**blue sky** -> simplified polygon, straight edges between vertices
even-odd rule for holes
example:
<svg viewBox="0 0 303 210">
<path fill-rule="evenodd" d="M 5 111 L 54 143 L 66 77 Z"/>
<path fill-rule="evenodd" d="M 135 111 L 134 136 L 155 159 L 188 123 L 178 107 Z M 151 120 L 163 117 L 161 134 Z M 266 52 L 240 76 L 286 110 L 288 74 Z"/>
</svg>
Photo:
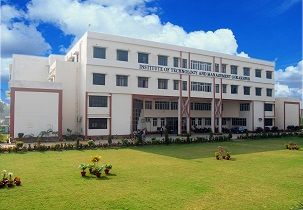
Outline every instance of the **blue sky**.
<svg viewBox="0 0 303 210">
<path fill-rule="evenodd" d="M 88 29 L 102 32 L 135 37 L 144 37 L 151 40 L 189 46 L 197 46 L 198 48 L 263 59 L 276 62 L 277 78 L 277 95 L 286 96 L 301 97 L 302 93 L 302 4 L 301 0 L 253 0 L 249 1 L 241 0 L 160 0 L 89 0 L 85 1 L 67 0 L 34 0 L 30 1 L 20 0 L 16 1 L 10 0 L 3 0 L 1 8 L 2 12 L 1 25 L 1 47 L 1 99 L 6 101 L 5 92 L 8 88 L 7 82 L 8 77 L 6 64 L 10 62 L 11 53 L 32 54 L 36 55 L 61 54 L 78 38 Z"/>
</svg>

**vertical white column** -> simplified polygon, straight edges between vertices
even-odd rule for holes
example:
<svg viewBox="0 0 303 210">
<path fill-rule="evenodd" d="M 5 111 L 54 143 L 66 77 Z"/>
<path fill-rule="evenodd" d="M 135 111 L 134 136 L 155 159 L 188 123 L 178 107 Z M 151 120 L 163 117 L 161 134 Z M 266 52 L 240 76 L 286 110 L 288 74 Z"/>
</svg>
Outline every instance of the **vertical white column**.
<svg viewBox="0 0 303 210">
<path fill-rule="evenodd" d="M 181 135 L 182 133 L 182 75 L 180 74 L 179 87 L 179 92 L 178 107 L 178 135 Z"/>
<path fill-rule="evenodd" d="M 211 104 L 211 126 L 212 132 L 215 132 L 215 90 L 216 92 L 215 83 L 215 79 L 213 76 L 213 84 L 212 86 L 213 96 Z M 213 73 L 215 70 L 215 57 L 213 57 L 212 68 Z"/>
</svg>

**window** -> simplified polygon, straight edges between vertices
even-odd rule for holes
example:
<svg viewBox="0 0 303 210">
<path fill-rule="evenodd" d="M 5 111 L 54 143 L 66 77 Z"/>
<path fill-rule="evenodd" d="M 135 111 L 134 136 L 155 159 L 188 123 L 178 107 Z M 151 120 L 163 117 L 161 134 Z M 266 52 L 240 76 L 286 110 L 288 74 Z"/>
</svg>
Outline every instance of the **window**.
<svg viewBox="0 0 303 210">
<path fill-rule="evenodd" d="M 265 118 L 264 121 L 264 126 L 273 126 L 273 119 L 271 118 Z"/>
<path fill-rule="evenodd" d="M 145 101 L 145 109 L 152 109 L 152 101 Z"/>
<path fill-rule="evenodd" d="M 124 50 L 117 50 L 117 60 L 120 61 L 128 61 L 128 51 Z"/>
<path fill-rule="evenodd" d="M 166 101 L 155 101 L 155 109 L 160 110 L 169 110 L 169 107 L 170 103 Z"/>
<path fill-rule="evenodd" d="M 165 118 L 161 118 L 161 127 L 164 127 L 165 125 Z"/>
<path fill-rule="evenodd" d="M 187 90 L 187 81 L 182 81 L 182 87 L 183 85 L 182 90 L 185 91 Z"/>
<path fill-rule="evenodd" d="M 105 85 L 105 74 L 93 73 L 93 85 Z"/>
<path fill-rule="evenodd" d="M 241 103 L 240 106 L 240 111 L 250 111 L 250 104 L 248 103 Z"/>
<path fill-rule="evenodd" d="M 207 111 L 210 111 L 211 109 L 211 103 L 191 103 L 191 110 Z"/>
<path fill-rule="evenodd" d="M 264 111 L 273 111 L 273 104 L 266 104 L 265 102 L 264 107 Z"/>
<path fill-rule="evenodd" d="M 138 63 L 141 63 L 148 64 L 148 58 L 149 54 L 147 53 L 138 53 Z"/>
<path fill-rule="evenodd" d="M 255 88 L 256 94 L 256 96 L 261 96 L 262 94 L 262 88 Z"/>
<path fill-rule="evenodd" d="M 196 125 L 196 119 L 195 118 L 191 118 L 191 125 L 194 126 Z"/>
<path fill-rule="evenodd" d="M 156 127 L 157 127 L 157 120 L 158 122 L 157 118 L 153 118 L 153 126 Z"/>
<path fill-rule="evenodd" d="M 244 95 L 250 95 L 250 87 L 246 86 L 243 87 Z"/>
<path fill-rule="evenodd" d="M 191 82 L 191 90 L 194 91 L 210 92 L 211 92 L 211 83 L 194 82 L 193 82 Z"/>
<path fill-rule="evenodd" d="M 222 90 L 223 88 L 222 92 L 224 93 L 227 93 L 227 84 L 222 84 Z"/>
<path fill-rule="evenodd" d="M 93 47 L 93 58 L 97 58 L 104 59 L 106 58 L 106 48 L 100 47 Z"/>
<path fill-rule="evenodd" d="M 89 96 L 89 107 L 107 107 L 107 96 Z"/>
<path fill-rule="evenodd" d="M 272 79 L 272 71 L 266 71 L 266 78 L 268 79 Z"/>
<path fill-rule="evenodd" d="M 219 72 L 219 64 L 216 63 L 215 66 L 215 72 Z"/>
<path fill-rule="evenodd" d="M 259 69 L 255 69 L 255 77 L 261 78 L 261 70 Z"/>
<path fill-rule="evenodd" d="M 182 68 L 187 68 L 187 59 L 182 59 Z"/>
<path fill-rule="evenodd" d="M 171 102 L 171 110 L 178 110 L 178 102 Z"/>
<path fill-rule="evenodd" d="M 175 67 L 179 67 L 179 58 L 178 57 L 174 57 L 173 60 L 173 66 Z"/>
<path fill-rule="evenodd" d="M 167 66 L 168 64 L 168 56 L 158 55 L 158 65 Z"/>
<path fill-rule="evenodd" d="M 250 76 L 250 68 L 246 67 L 244 67 L 243 70 L 243 75 L 246 76 Z"/>
<path fill-rule="evenodd" d="M 219 90 L 219 84 L 216 84 L 216 88 L 215 86 L 216 90 L 216 94 L 217 93 L 221 92 Z"/>
<path fill-rule="evenodd" d="M 238 85 L 231 85 L 231 94 L 238 94 Z"/>
<path fill-rule="evenodd" d="M 226 66 L 226 64 L 222 64 L 222 68 L 221 71 L 222 73 L 226 73 L 227 64 Z"/>
<path fill-rule="evenodd" d="M 232 125 L 235 126 L 246 126 L 246 118 L 232 118 Z"/>
<path fill-rule="evenodd" d="M 211 118 L 205 118 L 205 125 L 206 125 L 210 126 L 211 124 Z"/>
<path fill-rule="evenodd" d="M 168 89 L 168 79 L 158 79 L 158 89 Z"/>
<path fill-rule="evenodd" d="M 89 118 L 89 129 L 107 129 L 107 118 Z"/>
<path fill-rule="evenodd" d="M 232 74 L 236 75 L 237 73 L 237 69 L 238 67 L 234 65 L 232 65 L 230 66 L 231 70 L 231 74 Z"/>
<path fill-rule="evenodd" d="M 128 86 L 128 76 L 126 75 L 116 75 L 116 86 Z"/>
<path fill-rule="evenodd" d="M 179 90 L 179 80 L 173 80 L 173 90 Z"/>
<path fill-rule="evenodd" d="M 206 71 L 211 71 L 211 64 L 209 63 L 207 63 L 199 61 L 191 60 L 191 69 L 201 70 Z"/>
<path fill-rule="evenodd" d="M 202 123 L 202 118 L 198 118 L 198 125 L 200 125 L 201 127 Z"/>
<path fill-rule="evenodd" d="M 272 94 L 273 90 L 268 88 L 266 89 L 266 93 L 268 97 L 272 97 Z"/>
<path fill-rule="evenodd" d="M 138 77 L 138 87 L 143 88 L 148 88 L 148 77 Z"/>
</svg>

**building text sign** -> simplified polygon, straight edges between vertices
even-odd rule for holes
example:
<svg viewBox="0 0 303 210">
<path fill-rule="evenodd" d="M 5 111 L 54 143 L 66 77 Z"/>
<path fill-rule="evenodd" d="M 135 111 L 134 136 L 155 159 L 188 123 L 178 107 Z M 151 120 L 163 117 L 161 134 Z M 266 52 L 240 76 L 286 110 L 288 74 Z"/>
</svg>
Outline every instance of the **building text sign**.
<svg viewBox="0 0 303 210">
<path fill-rule="evenodd" d="M 145 64 L 140 64 L 139 66 L 139 70 L 150 71 L 160 72 L 171 73 L 183 74 L 190 75 L 199 76 L 203 76 L 228 79 L 246 80 L 250 80 L 250 77 L 246 76 L 242 76 L 230 74 L 216 72 L 206 71 L 191 69 L 187 69 L 171 67 L 161 66 L 156 66 Z"/>
</svg>

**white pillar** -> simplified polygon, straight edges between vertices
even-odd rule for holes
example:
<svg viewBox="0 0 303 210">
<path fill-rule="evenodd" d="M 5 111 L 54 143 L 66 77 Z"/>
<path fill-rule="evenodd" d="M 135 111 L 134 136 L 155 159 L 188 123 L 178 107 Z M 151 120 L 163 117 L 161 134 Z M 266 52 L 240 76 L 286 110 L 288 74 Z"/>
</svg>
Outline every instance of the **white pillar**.
<svg viewBox="0 0 303 210">
<path fill-rule="evenodd" d="M 215 99 L 212 99 L 211 104 L 211 126 L 212 132 L 215 132 Z"/>
<path fill-rule="evenodd" d="M 182 103 L 182 98 L 180 95 L 178 102 L 178 135 L 181 135 L 182 133 L 182 118 L 181 114 L 182 110 L 181 111 L 182 107 L 181 109 Z"/>
</svg>

